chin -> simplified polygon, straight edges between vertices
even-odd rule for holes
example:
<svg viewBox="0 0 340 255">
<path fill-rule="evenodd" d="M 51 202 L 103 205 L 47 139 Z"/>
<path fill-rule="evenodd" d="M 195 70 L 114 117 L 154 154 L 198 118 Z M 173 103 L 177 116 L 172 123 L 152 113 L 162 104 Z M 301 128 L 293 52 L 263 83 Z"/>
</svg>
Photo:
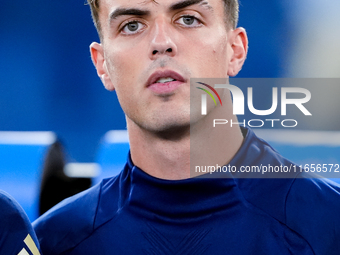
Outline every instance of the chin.
<svg viewBox="0 0 340 255">
<path fill-rule="evenodd" d="M 150 121 L 148 124 L 144 125 L 138 125 L 142 128 L 160 137 L 161 138 L 169 140 L 178 140 L 184 137 L 185 136 L 190 134 L 190 116 L 185 116 L 187 117 L 182 116 L 174 118 L 176 116 L 173 116 L 169 118 L 164 118 L 165 116 L 160 117 L 162 118 L 152 119 L 155 121 Z"/>
<path fill-rule="evenodd" d="M 157 134 L 156 135 L 163 139 L 175 141 L 178 140 L 180 140 L 188 135 L 190 135 L 190 124 L 188 123 L 189 124 L 175 125 L 171 125 L 161 128 L 163 129 L 159 129 L 153 133 Z"/>
</svg>

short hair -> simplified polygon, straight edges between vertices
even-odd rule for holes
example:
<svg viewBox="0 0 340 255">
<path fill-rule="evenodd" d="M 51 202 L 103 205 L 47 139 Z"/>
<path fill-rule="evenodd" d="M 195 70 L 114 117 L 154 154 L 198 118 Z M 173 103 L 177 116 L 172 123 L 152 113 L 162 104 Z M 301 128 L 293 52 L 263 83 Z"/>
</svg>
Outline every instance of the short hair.
<svg viewBox="0 0 340 255">
<path fill-rule="evenodd" d="M 225 8 L 225 20 L 226 24 L 229 28 L 230 25 L 234 30 L 236 28 L 238 20 L 239 14 L 239 4 L 238 0 L 221 0 L 224 2 Z M 101 26 L 99 20 L 99 7 L 100 9 L 99 1 L 101 0 L 87 0 L 88 4 L 90 5 L 92 18 L 100 39 L 102 39 L 102 35 Z"/>
</svg>

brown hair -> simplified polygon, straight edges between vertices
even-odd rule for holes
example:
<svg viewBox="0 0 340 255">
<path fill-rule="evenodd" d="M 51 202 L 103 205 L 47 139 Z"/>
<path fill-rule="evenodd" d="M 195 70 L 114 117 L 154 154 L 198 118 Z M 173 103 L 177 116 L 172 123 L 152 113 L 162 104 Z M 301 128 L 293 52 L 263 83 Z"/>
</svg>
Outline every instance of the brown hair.
<svg viewBox="0 0 340 255">
<path fill-rule="evenodd" d="M 239 4 L 238 0 L 221 0 L 223 1 L 225 5 L 226 23 L 229 27 L 230 26 L 235 29 L 238 21 L 239 9 Z M 99 20 L 99 0 L 87 0 L 88 4 L 90 5 L 92 17 L 93 20 L 96 28 L 98 32 L 100 38 L 102 39 L 101 26 Z"/>
</svg>

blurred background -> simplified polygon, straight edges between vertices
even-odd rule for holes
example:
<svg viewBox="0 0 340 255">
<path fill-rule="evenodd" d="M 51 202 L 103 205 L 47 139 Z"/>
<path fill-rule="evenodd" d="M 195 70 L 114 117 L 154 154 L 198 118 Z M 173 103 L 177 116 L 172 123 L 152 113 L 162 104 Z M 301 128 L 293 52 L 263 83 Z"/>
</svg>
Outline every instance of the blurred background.
<svg viewBox="0 0 340 255">
<path fill-rule="evenodd" d="M 106 91 L 97 76 L 90 58 L 89 47 L 91 42 L 99 40 L 91 19 L 89 6 L 85 5 L 85 0 L 60 1 L 24 0 L 1 1 L 0 7 L 0 57 L 0 131 L 19 131 L 22 136 L 15 132 L 12 141 L 8 141 L 9 133 L 3 133 L 2 140 L 5 147 L 0 147 L 0 188 L 13 194 L 10 187 L 22 186 L 19 182 L 19 177 L 40 180 L 48 147 L 58 139 L 63 145 L 66 162 L 88 163 L 101 161 L 104 141 L 119 141 L 121 134 L 106 134 L 110 130 L 122 130 L 126 128 L 124 115 L 118 103 L 115 93 Z M 248 78 L 340 78 L 340 14 L 340 0 L 302 0 L 298 1 L 278 0 L 241 0 L 239 25 L 247 29 L 249 40 L 249 54 L 243 69 L 237 77 Z M 326 118 L 320 126 L 317 119 L 314 124 L 302 125 L 303 129 L 337 131 L 340 127 L 340 122 L 338 116 L 340 88 L 335 81 L 328 93 L 334 98 L 330 102 L 332 109 L 323 109 Z M 18 151 L 9 156 L 8 144 L 12 146 L 20 144 L 26 150 L 33 146 L 34 156 L 26 151 Z M 315 99 L 310 105 L 322 110 L 323 104 Z M 325 88 L 321 85 L 314 87 L 314 94 L 324 92 Z M 21 201 L 26 201 L 19 190 L 15 198 Z M 30 140 L 32 133 L 22 133 L 32 131 L 40 142 Z M 256 104 L 258 109 L 267 107 L 261 101 Z M 37 217 L 37 211 L 29 215 L 31 220 Z M 15 172 L 14 163 L 18 165 L 22 172 Z M 36 198 L 38 190 L 33 190 L 30 196 Z M 25 207 L 36 206 L 37 200 Z M 125 162 L 126 154 L 124 150 L 123 158 Z M 93 172 L 83 177 L 92 176 Z M 125 133 L 123 141 L 127 139 Z"/>
</svg>

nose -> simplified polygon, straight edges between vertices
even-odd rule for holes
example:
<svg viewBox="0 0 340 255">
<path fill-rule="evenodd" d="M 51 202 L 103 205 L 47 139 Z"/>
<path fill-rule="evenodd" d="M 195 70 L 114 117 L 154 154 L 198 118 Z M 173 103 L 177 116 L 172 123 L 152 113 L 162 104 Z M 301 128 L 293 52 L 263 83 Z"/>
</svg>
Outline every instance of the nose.
<svg viewBox="0 0 340 255">
<path fill-rule="evenodd" d="M 164 19 L 160 19 L 155 22 L 155 24 L 152 33 L 151 42 L 149 51 L 149 55 L 150 59 L 154 60 L 162 56 L 168 56 L 172 57 L 176 55 L 177 51 L 177 47 L 173 40 L 171 36 L 170 25 L 168 25 Z"/>
</svg>

